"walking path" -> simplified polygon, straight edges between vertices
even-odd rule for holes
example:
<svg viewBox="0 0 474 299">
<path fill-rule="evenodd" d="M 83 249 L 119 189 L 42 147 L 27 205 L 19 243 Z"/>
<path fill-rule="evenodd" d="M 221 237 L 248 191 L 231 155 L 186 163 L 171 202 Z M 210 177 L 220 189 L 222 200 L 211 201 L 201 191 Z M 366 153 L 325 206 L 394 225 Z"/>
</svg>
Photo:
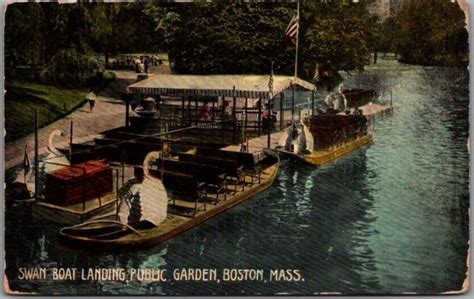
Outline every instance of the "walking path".
<svg viewBox="0 0 474 299">
<path fill-rule="evenodd" d="M 73 142 L 83 142 L 93 137 L 100 132 L 112 129 L 121 126 L 125 125 L 125 106 L 119 98 L 120 93 L 124 91 L 126 87 L 136 81 L 138 74 L 132 71 L 113 70 L 116 76 L 116 80 L 103 90 L 97 97 L 93 113 L 89 113 L 89 107 L 87 103 L 67 116 L 45 127 L 39 129 L 39 151 L 40 155 L 44 154 L 47 150 L 48 137 L 54 129 L 59 129 L 66 135 L 63 137 L 58 137 L 55 141 L 55 146 L 60 147 L 67 147 L 69 143 L 70 125 L 72 119 L 74 124 L 73 133 Z M 9 169 L 22 163 L 24 155 L 24 148 L 27 144 L 28 154 L 32 161 L 34 157 L 34 133 L 19 139 L 5 144 L 5 169 Z M 166 70 L 158 69 L 152 69 L 154 73 L 168 72 Z"/>
<path fill-rule="evenodd" d="M 91 136 L 100 132 L 124 125 L 125 123 L 125 106 L 118 96 L 121 91 L 119 90 L 125 82 L 119 82 L 114 86 L 108 87 L 103 92 L 98 95 L 93 112 L 89 113 L 89 107 L 87 103 L 76 110 L 67 116 L 45 127 L 39 129 L 38 134 L 40 155 L 45 153 L 47 149 L 48 138 L 51 132 L 55 129 L 61 130 L 65 135 L 64 137 L 58 137 L 54 144 L 58 147 L 67 146 L 69 142 L 70 126 L 71 121 L 73 121 L 73 141 L 78 142 L 83 141 Z M 34 132 L 32 134 L 14 141 L 6 143 L 5 148 L 5 170 L 22 163 L 23 159 L 25 145 L 27 145 L 30 160 L 34 159 Z"/>
</svg>

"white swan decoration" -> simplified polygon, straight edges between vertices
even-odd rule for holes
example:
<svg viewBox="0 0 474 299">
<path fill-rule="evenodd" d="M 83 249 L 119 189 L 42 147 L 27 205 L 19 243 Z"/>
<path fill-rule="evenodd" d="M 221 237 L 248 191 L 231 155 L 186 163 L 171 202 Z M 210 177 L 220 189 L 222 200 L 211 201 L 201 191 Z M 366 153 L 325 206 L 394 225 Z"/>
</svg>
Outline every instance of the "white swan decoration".
<svg viewBox="0 0 474 299">
<path fill-rule="evenodd" d="M 133 197 L 139 198 L 141 211 L 140 221 L 148 221 L 157 226 L 166 219 L 168 200 L 166 190 L 162 182 L 158 178 L 154 177 L 149 174 L 149 167 L 151 162 L 160 158 L 160 152 L 153 151 L 147 154 L 143 163 L 143 178 L 136 177 L 126 182 L 123 187 L 119 190 L 119 196 L 121 199 L 118 216 L 122 223 L 128 224 L 130 214 L 132 210 L 131 202 Z"/>
<path fill-rule="evenodd" d="M 299 134 L 298 138 L 297 139 L 297 144 L 299 144 L 299 148 L 298 149 L 303 153 L 310 153 L 313 151 L 314 143 L 314 138 L 312 134 L 308 128 L 304 123 L 304 119 L 309 117 L 310 115 L 310 110 L 308 109 L 303 109 L 300 114 L 301 133 L 302 132 L 304 134 Z"/>
<path fill-rule="evenodd" d="M 47 146 L 48 154 L 47 156 L 40 165 L 40 169 L 42 169 L 44 164 L 45 173 L 51 173 L 68 165 L 70 165 L 68 158 L 63 154 L 54 146 L 53 141 L 55 137 L 65 137 L 64 133 L 58 129 L 54 129 L 50 134 L 48 138 L 48 144 Z M 62 165 L 56 165 L 60 163 Z"/>
<path fill-rule="evenodd" d="M 40 180 L 41 182 L 45 174 L 49 174 L 70 164 L 69 160 L 54 146 L 53 142 L 55 137 L 59 136 L 64 137 L 64 133 L 60 130 L 54 129 L 48 137 L 48 141 L 47 150 L 48 154 L 42 161 L 38 163 Z M 34 166 L 33 168 L 27 154 L 27 147 L 25 144 L 25 155 L 24 162 L 25 164 L 27 159 L 30 166 L 27 168 L 24 167 L 16 173 L 15 178 L 10 185 L 19 190 L 22 188 L 23 197 L 27 192 L 29 193 L 28 198 L 32 197 L 35 191 L 35 181 L 36 177 L 32 175 L 34 171 Z M 38 192 L 41 193 L 42 187 L 40 184 Z"/>
<path fill-rule="evenodd" d="M 299 122 L 294 121 L 287 129 L 280 138 L 279 143 L 279 147 L 283 148 L 286 151 L 288 151 L 298 155 L 302 155 L 309 154 L 312 152 L 314 144 L 314 139 L 308 128 L 306 126 L 303 121 L 305 118 L 309 116 L 309 109 L 303 109 L 300 114 L 300 118 Z"/>
<path fill-rule="evenodd" d="M 343 109 L 341 110 L 345 110 L 348 109 L 348 104 L 347 99 L 344 93 L 344 85 L 342 82 L 339 86 L 338 91 L 342 100 L 342 103 L 339 104 L 343 106 Z"/>
</svg>

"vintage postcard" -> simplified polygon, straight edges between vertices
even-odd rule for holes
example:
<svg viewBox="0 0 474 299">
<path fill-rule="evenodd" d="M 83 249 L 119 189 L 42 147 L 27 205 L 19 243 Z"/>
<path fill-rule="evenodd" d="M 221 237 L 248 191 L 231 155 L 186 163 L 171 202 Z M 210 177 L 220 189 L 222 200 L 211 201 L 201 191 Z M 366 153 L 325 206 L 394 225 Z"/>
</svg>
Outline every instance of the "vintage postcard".
<svg viewBox="0 0 474 299">
<path fill-rule="evenodd" d="M 469 192 L 469 17 L 467 0 L 339 0 L 331 1 L 225 1 L 29 2 L 4 4 L 4 162 L 4 258 L 3 291 L 10 295 L 112 296 L 127 295 L 207 296 L 218 295 L 406 295 L 463 294 L 470 289 Z"/>
</svg>

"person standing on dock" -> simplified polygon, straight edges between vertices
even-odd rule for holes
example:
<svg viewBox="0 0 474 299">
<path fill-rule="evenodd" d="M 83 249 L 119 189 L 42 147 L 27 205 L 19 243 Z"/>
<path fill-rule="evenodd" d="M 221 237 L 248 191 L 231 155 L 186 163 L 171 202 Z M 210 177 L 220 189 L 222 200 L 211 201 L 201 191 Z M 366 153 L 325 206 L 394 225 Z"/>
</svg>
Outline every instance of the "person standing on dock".
<svg viewBox="0 0 474 299">
<path fill-rule="evenodd" d="M 87 100 L 89 104 L 90 112 L 91 114 L 93 111 L 93 109 L 95 105 L 96 99 L 96 94 L 95 94 L 93 89 L 91 89 L 89 93 L 86 96 L 86 100 Z"/>
</svg>

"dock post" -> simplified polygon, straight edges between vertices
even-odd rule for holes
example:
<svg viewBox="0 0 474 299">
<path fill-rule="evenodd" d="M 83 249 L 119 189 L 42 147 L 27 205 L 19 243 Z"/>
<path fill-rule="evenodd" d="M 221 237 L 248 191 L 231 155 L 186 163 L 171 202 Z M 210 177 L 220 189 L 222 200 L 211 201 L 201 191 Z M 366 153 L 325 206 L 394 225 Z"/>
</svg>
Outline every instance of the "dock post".
<svg viewBox="0 0 474 299">
<path fill-rule="evenodd" d="M 128 93 L 122 93 L 120 96 L 121 99 L 124 103 L 125 101 L 125 125 L 126 127 L 129 126 L 129 119 L 130 101 L 130 97 Z"/>
<path fill-rule="evenodd" d="M 181 127 L 184 127 L 185 111 L 185 100 L 184 96 L 181 96 Z"/>
<path fill-rule="evenodd" d="M 232 137 L 233 139 L 232 141 L 234 145 L 236 142 L 236 101 L 235 90 L 235 86 L 234 84 L 232 92 L 233 102 L 232 118 L 233 128 L 233 133 Z"/>
<path fill-rule="evenodd" d="M 293 83 L 292 94 L 292 106 L 291 113 L 292 111 L 291 119 L 292 123 L 294 121 L 295 105 L 295 86 Z"/>
<path fill-rule="evenodd" d="M 124 176 L 125 166 L 126 154 L 126 150 L 122 147 L 120 151 L 120 161 L 121 173 L 122 187 L 124 184 Z"/>
<path fill-rule="evenodd" d="M 267 108 L 268 117 L 267 124 L 268 127 L 267 130 L 267 148 L 270 149 L 271 147 L 271 136 L 273 125 L 272 117 L 271 112 L 271 103 L 269 98 Z"/>
<path fill-rule="evenodd" d="M 125 124 L 126 128 L 127 127 L 129 126 L 130 110 L 130 101 L 128 97 L 127 98 L 125 102 L 126 106 Z"/>
<path fill-rule="evenodd" d="M 85 207 L 86 203 L 85 202 L 85 194 L 86 178 L 87 174 L 85 166 L 83 169 L 83 173 L 82 188 L 82 203 L 83 213 L 84 213 L 86 208 Z"/>
<path fill-rule="evenodd" d="M 260 97 L 258 103 L 258 137 L 262 136 L 261 135 L 261 120 L 262 104 L 262 100 Z"/>
<path fill-rule="evenodd" d="M 391 89 L 390 94 L 390 107 L 392 107 L 393 96 L 393 92 Z"/>
<path fill-rule="evenodd" d="M 191 109 L 192 101 L 191 96 L 188 96 L 188 113 L 186 123 L 187 126 L 189 124 L 190 125 L 192 124 L 191 119 L 192 121 L 191 114 Z"/>
<path fill-rule="evenodd" d="M 70 149 L 69 160 L 72 164 L 72 152 L 73 136 L 73 120 L 71 120 L 70 125 Z"/>
<path fill-rule="evenodd" d="M 284 92 L 281 92 L 280 95 L 280 130 L 284 129 L 283 128 L 284 118 L 284 107 L 283 109 L 284 101 Z"/>
<path fill-rule="evenodd" d="M 196 127 L 198 123 L 199 114 L 198 111 L 199 113 L 198 106 L 198 99 L 196 95 L 192 96 L 194 97 L 195 105 L 195 114 L 194 116 L 195 122 Z"/>
<path fill-rule="evenodd" d="M 246 96 L 245 100 L 244 115 L 245 113 L 244 122 L 244 127 L 246 131 L 247 129 L 247 114 L 248 110 L 247 112 L 248 108 L 248 99 Z"/>
<path fill-rule="evenodd" d="M 116 212 L 115 219 L 118 220 L 119 208 L 119 169 L 116 169 L 115 174 L 116 172 Z"/>
<path fill-rule="evenodd" d="M 35 132 L 34 138 L 35 136 L 35 142 L 34 146 L 35 150 L 34 162 L 35 180 L 35 201 L 38 201 L 39 181 L 39 155 L 38 134 L 38 109 L 35 109 L 35 122 L 34 126 Z"/>
<path fill-rule="evenodd" d="M 215 118 L 215 102 L 217 101 L 212 100 L 212 104 L 211 117 L 212 122 L 214 122 Z"/>
</svg>

